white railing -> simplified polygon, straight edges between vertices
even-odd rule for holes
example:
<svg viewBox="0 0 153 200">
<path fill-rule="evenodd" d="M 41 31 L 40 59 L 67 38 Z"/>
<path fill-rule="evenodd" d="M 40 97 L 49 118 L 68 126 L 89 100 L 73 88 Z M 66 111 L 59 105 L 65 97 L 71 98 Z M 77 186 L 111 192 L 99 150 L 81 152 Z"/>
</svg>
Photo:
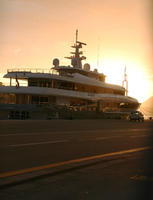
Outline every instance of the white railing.
<svg viewBox="0 0 153 200">
<path fill-rule="evenodd" d="M 57 71 L 53 69 L 49 69 L 37 68 L 15 68 L 17 69 L 13 68 L 15 69 L 9 69 L 8 68 L 7 73 L 13 73 L 11 72 L 17 73 L 15 72 L 29 73 L 45 73 L 54 74 L 58 74 L 58 72 Z"/>
</svg>

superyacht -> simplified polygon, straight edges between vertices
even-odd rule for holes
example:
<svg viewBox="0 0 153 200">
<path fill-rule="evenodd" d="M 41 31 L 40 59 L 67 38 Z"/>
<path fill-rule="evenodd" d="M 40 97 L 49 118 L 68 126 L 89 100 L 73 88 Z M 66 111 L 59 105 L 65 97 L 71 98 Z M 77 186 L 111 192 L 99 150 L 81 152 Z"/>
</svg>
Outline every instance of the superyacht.
<svg viewBox="0 0 153 200">
<path fill-rule="evenodd" d="M 50 69 L 8 69 L 4 77 L 9 79 L 9 86 L 0 85 L 0 119 L 66 119 L 79 118 L 77 119 L 86 118 L 114 118 L 127 116 L 128 113 L 137 109 L 140 105 L 138 101 L 131 97 L 127 96 L 127 90 L 122 86 L 106 83 L 105 79 L 106 77 L 103 73 L 99 73 L 97 69 L 92 70 L 88 63 L 82 65 L 82 60 L 86 59 L 83 53 L 80 49 L 86 44 L 82 42 L 78 41 L 78 31 L 76 31 L 76 39 L 75 43 L 72 47 L 74 50 L 69 57 L 65 57 L 71 60 L 71 65 L 67 66 L 60 65 L 60 62 L 58 58 L 53 59 L 53 67 Z M 26 81 L 26 86 L 21 84 Z"/>
</svg>

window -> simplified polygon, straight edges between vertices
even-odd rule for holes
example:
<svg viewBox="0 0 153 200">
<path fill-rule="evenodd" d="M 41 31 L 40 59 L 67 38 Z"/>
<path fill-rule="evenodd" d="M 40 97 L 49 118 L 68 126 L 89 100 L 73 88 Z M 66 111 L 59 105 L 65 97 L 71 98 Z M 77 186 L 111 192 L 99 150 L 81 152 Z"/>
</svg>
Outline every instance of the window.
<svg viewBox="0 0 153 200">
<path fill-rule="evenodd" d="M 39 96 L 32 96 L 32 101 L 31 99 L 32 102 L 30 103 L 35 104 L 39 104 Z"/>
<path fill-rule="evenodd" d="M 42 103 L 48 103 L 48 97 L 40 96 L 39 100 L 41 104 Z"/>
<path fill-rule="evenodd" d="M 37 86 L 37 81 L 29 81 L 29 86 Z"/>
</svg>

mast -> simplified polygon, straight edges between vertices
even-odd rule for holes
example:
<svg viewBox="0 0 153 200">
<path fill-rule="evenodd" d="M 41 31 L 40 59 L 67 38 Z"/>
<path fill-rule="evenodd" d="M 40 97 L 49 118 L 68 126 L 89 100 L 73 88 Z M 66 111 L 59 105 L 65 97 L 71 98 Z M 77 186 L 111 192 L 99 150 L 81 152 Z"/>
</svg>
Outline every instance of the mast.
<svg viewBox="0 0 153 200">
<path fill-rule="evenodd" d="M 84 60 L 87 58 L 84 56 L 79 56 L 84 53 L 81 51 L 80 50 L 84 44 L 85 45 L 87 44 L 79 41 L 78 40 L 78 28 L 76 31 L 76 40 L 74 45 L 72 46 L 71 47 L 75 49 L 75 51 L 70 53 L 74 55 L 73 56 L 67 57 L 64 58 L 71 59 L 71 63 L 74 68 L 76 67 L 77 68 L 82 68 L 82 60 Z"/>
<path fill-rule="evenodd" d="M 78 39 L 78 28 L 76 31 L 76 42 L 74 43 L 77 43 Z"/>
<path fill-rule="evenodd" d="M 124 73 L 124 80 L 122 82 L 122 86 L 125 87 L 125 95 L 128 96 L 128 83 L 126 70 L 126 66 L 125 64 Z"/>
</svg>

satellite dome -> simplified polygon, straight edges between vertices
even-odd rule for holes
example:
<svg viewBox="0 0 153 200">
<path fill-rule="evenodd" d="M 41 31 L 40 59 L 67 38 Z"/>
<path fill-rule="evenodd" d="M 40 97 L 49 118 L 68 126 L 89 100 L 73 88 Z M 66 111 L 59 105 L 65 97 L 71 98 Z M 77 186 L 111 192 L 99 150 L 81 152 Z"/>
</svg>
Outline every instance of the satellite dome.
<svg viewBox="0 0 153 200">
<path fill-rule="evenodd" d="M 84 70 L 90 71 L 90 64 L 86 63 L 84 65 Z"/>
<path fill-rule="evenodd" d="M 53 59 L 53 65 L 56 67 L 60 66 L 59 65 L 59 60 L 60 59 L 57 58 Z"/>
<path fill-rule="evenodd" d="M 98 73 L 98 69 L 96 68 L 95 67 L 94 72 Z"/>
</svg>

